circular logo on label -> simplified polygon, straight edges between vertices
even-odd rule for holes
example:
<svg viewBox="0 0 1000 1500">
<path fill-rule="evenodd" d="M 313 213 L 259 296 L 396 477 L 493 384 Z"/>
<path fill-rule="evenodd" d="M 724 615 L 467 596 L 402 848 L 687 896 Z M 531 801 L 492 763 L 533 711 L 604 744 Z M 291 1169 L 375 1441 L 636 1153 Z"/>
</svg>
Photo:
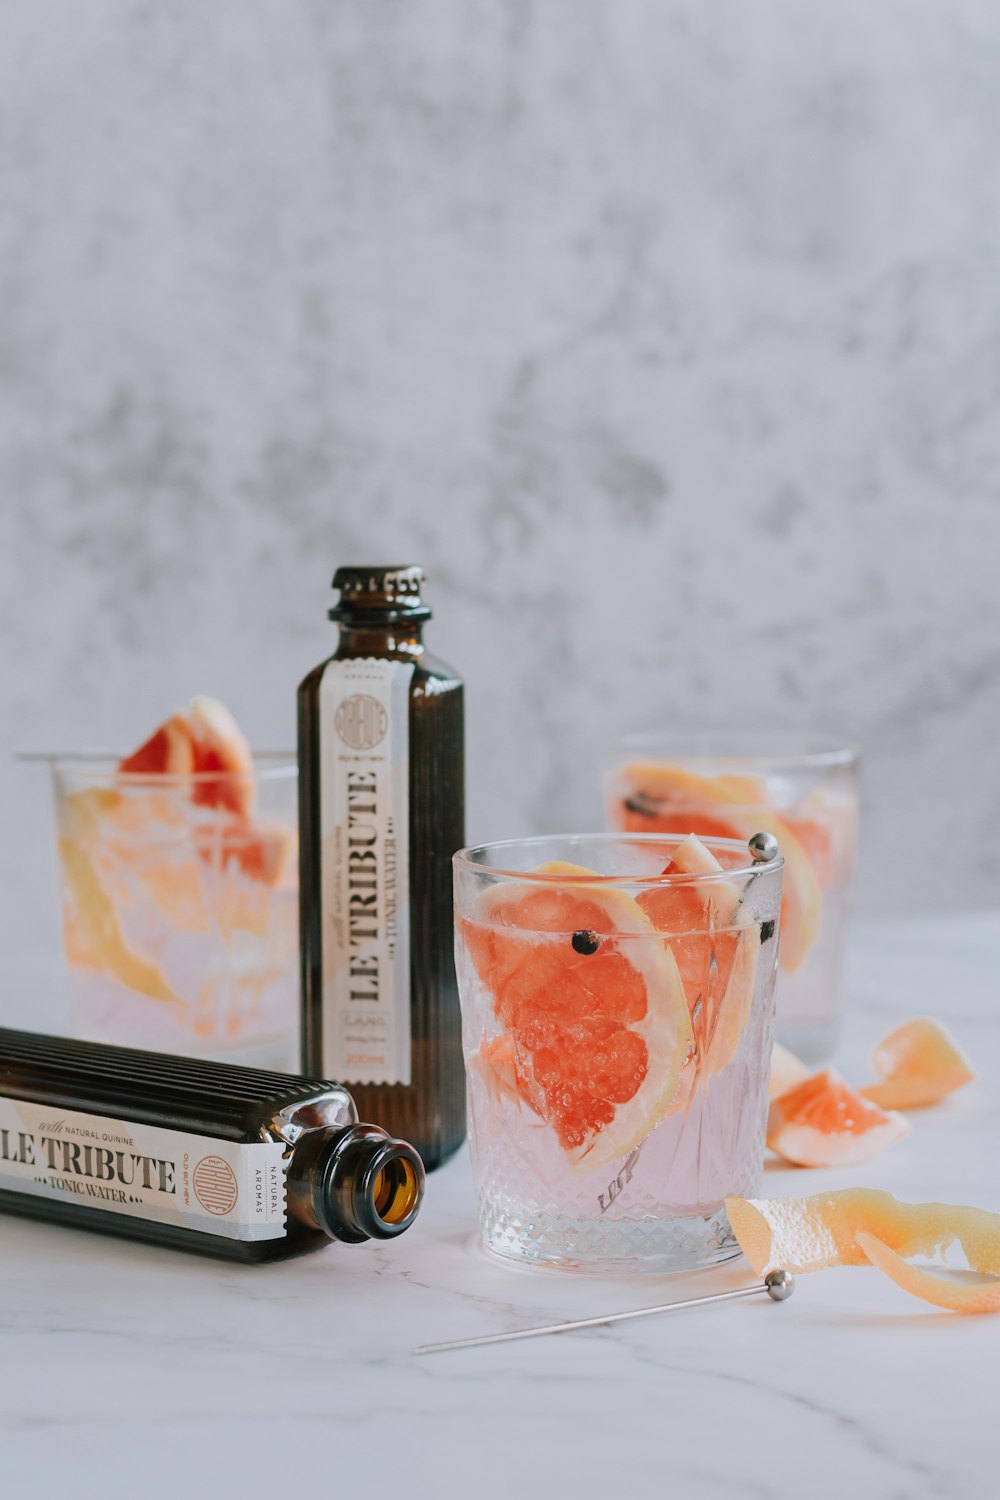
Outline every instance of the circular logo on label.
<svg viewBox="0 0 1000 1500">
<path fill-rule="evenodd" d="M 222 1216 L 228 1214 L 235 1207 L 238 1196 L 238 1184 L 234 1173 L 226 1161 L 219 1156 L 206 1156 L 199 1161 L 194 1170 L 192 1182 L 196 1196 L 201 1204 L 211 1215 Z"/>
<path fill-rule="evenodd" d="M 360 750 L 371 749 L 384 738 L 388 727 L 388 716 L 385 708 L 378 700 L 368 694 L 355 694 L 345 699 L 337 709 L 334 721 L 335 730 L 343 742 L 353 749 Z"/>
</svg>

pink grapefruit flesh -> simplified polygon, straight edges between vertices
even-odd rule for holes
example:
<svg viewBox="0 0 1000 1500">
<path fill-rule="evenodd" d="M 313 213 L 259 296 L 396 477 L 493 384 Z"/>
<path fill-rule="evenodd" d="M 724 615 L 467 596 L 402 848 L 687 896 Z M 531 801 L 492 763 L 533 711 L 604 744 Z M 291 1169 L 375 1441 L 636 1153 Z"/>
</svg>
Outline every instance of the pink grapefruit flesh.
<svg viewBox="0 0 1000 1500">
<path fill-rule="evenodd" d="M 827 1067 L 772 1100 L 769 1112 L 766 1138 L 768 1147 L 793 1164 L 810 1167 L 847 1165 L 868 1161 L 906 1134 L 910 1127 L 903 1116 L 882 1109 L 850 1088 L 835 1070 Z"/>
</svg>

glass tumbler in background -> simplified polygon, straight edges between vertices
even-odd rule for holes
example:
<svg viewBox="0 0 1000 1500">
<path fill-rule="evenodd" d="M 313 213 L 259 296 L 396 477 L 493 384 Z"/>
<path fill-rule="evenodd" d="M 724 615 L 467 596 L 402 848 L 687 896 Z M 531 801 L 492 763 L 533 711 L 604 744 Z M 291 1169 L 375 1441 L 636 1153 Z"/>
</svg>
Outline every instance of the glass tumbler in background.
<svg viewBox="0 0 1000 1500">
<path fill-rule="evenodd" d="M 57 757 L 50 762 L 55 802 L 64 950 L 69 972 L 75 1032 L 81 1038 L 283 1070 L 296 1067 L 298 1018 L 297 769 L 291 755 L 255 756 L 252 777 L 219 771 L 185 776 L 121 774 L 109 757 Z M 254 808 L 250 815 L 237 816 L 232 805 Z M 219 783 L 250 782 L 237 790 Z"/>
<path fill-rule="evenodd" d="M 469 1133 L 482 1236 L 488 1251 L 513 1262 L 569 1269 L 661 1272 L 710 1265 L 739 1253 L 723 1210 L 726 1196 L 754 1193 L 762 1165 L 782 860 L 754 863 L 745 842 L 603 835 L 519 840 L 464 850 L 455 856 L 456 946 L 468 1083 Z"/>
<path fill-rule="evenodd" d="M 784 737 L 733 732 L 687 733 L 679 731 L 628 736 L 610 748 L 605 761 L 605 800 L 609 827 L 628 833 L 683 833 L 744 839 L 763 828 L 778 837 L 785 863 L 775 1029 L 778 1039 L 808 1062 L 820 1062 L 833 1052 L 839 1029 L 842 968 L 856 854 L 859 810 L 859 761 L 857 752 L 817 736 Z"/>
</svg>

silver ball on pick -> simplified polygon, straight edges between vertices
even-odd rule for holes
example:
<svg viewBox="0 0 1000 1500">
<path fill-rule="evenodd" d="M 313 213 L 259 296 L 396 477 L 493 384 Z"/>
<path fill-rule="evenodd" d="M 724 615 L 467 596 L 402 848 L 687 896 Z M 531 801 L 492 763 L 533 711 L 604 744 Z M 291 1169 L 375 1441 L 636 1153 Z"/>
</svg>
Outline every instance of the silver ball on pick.
<svg viewBox="0 0 1000 1500">
<path fill-rule="evenodd" d="M 764 830 L 753 835 L 748 842 L 749 851 L 754 861 L 760 863 L 770 862 L 776 858 L 780 852 L 780 847 L 778 841 L 774 835 Z"/>
</svg>

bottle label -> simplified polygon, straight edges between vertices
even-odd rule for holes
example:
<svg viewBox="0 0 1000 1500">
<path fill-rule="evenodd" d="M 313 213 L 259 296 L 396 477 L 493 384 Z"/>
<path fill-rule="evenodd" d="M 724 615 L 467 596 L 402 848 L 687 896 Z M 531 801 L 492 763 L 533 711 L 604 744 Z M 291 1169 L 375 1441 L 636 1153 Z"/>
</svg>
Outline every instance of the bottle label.
<svg viewBox="0 0 1000 1500">
<path fill-rule="evenodd" d="M 238 1143 L 0 1096 L 0 1190 L 21 1193 L 238 1240 L 276 1239 L 285 1237 L 285 1178 L 281 1143 Z"/>
<path fill-rule="evenodd" d="M 349 1083 L 410 1084 L 409 803 L 409 696 L 414 664 L 380 659 L 354 659 L 328 663 L 320 684 L 320 796 L 322 952 L 323 964 L 322 1068 L 326 1076 Z"/>
</svg>

